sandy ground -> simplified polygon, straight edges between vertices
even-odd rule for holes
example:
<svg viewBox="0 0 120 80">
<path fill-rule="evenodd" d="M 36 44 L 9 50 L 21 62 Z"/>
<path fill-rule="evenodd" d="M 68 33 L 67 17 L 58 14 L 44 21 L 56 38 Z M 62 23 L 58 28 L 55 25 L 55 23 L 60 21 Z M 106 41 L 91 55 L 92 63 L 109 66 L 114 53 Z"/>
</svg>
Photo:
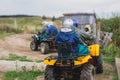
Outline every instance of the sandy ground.
<svg viewBox="0 0 120 80">
<path fill-rule="evenodd" d="M 0 41 L 0 57 L 4 58 L 9 56 L 9 54 L 15 54 L 19 56 L 27 56 L 28 59 L 37 60 L 41 60 L 42 58 L 42 60 L 46 57 L 52 54 L 53 55 L 55 55 L 55 53 L 46 54 L 45 56 L 45 54 L 41 54 L 39 50 L 37 51 L 31 51 L 30 46 L 29 47 L 30 43 L 32 34 L 16 34 L 18 35 L 13 35 L 5 38 L 1 40 Z"/>
<path fill-rule="evenodd" d="M 19 56 L 27 56 L 28 59 L 37 60 L 42 60 L 46 57 L 50 55 L 56 55 L 56 53 L 52 53 L 54 52 L 44 55 L 46 54 L 41 54 L 39 50 L 37 51 L 31 51 L 30 47 L 29 47 L 31 39 L 32 34 L 15 34 L 17 35 L 13 35 L 0 40 L 0 58 L 6 58 L 10 55 L 8 54 L 15 54 Z M 112 78 L 110 77 L 106 77 L 102 74 L 98 74 L 100 75 L 95 75 L 95 80 L 112 80 Z M 38 77 L 37 80 L 44 80 L 44 79 L 43 75 L 42 77 Z M 1 76 L 3 74 L 0 74 L 0 78 Z"/>
</svg>

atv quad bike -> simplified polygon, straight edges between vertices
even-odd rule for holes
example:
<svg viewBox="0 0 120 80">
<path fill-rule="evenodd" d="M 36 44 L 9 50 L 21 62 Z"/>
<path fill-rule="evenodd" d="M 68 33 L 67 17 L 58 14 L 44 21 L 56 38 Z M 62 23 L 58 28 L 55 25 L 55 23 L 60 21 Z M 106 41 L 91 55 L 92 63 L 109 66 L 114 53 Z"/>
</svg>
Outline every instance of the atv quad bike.
<svg viewBox="0 0 120 80">
<path fill-rule="evenodd" d="M 44 54 L 48 53 L 51 49 L 55 49 L 56 48 L 55 39 L 53 38 L 45 38 L 47 39 L 43 39 L 40 44 L 40 50 L 42 54 Z"/>
<path fill-rule="evenodd" d="M 99 56 L 99 45 L 96 44 L 94 45 L 89 46 L 89 48 L 90 54 L 82 55 L 80 55 L 78 56 L 71 53 L 69 52 L 71 52 L 71 48 L 70 46 L 66 48 L 66 47 L 63 46 L 65 45 L 58 45 L 59 50 L 62 51 L 57 55 L 59 56 L 50 56 L 46 58 L 45 57 L 44 63 L 47 65 L 45 71 L 45 77 L 44 77 L 45 79 L 43 80 L 94 80 L 94 67 L 92 66 L 93 64 L 92 65 L 93 60 L 91 56 L 91 55 L 94 56 Z M 63 53 L 67 53 L 68 54 L 63 54 Z"/>
<path fill-rule="evenodd" d="M 46 38 L 44 34 L 41 34 L 39 31 L 38 34 L 33 35 L 32 38 L 33 39 L 30 44 L 30 47 L 32 51 L 34 51 L 38 50 L 38 47 L 40 47 L 40 50 L 42 54 L 45 54 L 49 52 L 51 48 L 52 49 L 55 49 L 56 47 L 55 42 L 55 38 Z"/>
<path fill-rule="evenodd" d="M 88 27 L 91 29 L 87 30 L 87 32 L 90 32 L 90 35 L 94 35 L 94 41 L 86 38 L 87 37 L 83 35 L 85 34 L 82 34 L 82 37 L 79 38 L 83 39 L 84 43 L 85 41 L 88 46 L 93 44 L 97 44 L 101 45 L 99 39 L 100 41 L 100 33 L 99 35 L 100 30 L 99 32 L 100 26 L 97 26 L 97 21 L 95 13 L 72 13 L 74 14 L 70 13 L 71 14 L 68 13 L 66 14 L 64 14 L 63 21 L 68 18 L 73 19 L 74 19 L 78 20 L 79 24 L 77 28 L 81 30 L 86 32 L 86 26 L 87 24 L 91 25 Z M 91 55 L 91 56 L 93 59 L 93 63 L 96 69 L 96 71 L 95 69 L 96 73 L 102 73 L 103 71 L 103 64 L 102 59 L 102 55 L 101 52 L 99 56 L 95 56 Z"/>
</svg>

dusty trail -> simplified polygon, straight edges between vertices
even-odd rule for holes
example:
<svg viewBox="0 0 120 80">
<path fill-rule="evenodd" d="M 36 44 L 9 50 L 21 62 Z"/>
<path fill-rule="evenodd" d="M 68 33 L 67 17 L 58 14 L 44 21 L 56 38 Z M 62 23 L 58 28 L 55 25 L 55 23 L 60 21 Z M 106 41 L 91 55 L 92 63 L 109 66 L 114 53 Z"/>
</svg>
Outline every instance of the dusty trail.
<svg viewBox="0 0 120 80">
<path fill-rule="evenodd" d="M 27 56 L 27 58 L 34 60 L 38 60 L 43 59 L 47 56 L 51 55 L 51 52 L 50 54 L 46 54 L 46 55 L 40 53 L 40 51 L 31 51 L 29 47 L 31 39 L 32 34 L 15 34 L 17 35 L 13 35 L 5 38 L 1 40 L 0 41 L 0 57 L 3 57 L 4 58 L 9 56 L 9 54 L 15 54 L 19 56 Z M 52 54 L 54 54 L 53 52 Z"/>
</svg>

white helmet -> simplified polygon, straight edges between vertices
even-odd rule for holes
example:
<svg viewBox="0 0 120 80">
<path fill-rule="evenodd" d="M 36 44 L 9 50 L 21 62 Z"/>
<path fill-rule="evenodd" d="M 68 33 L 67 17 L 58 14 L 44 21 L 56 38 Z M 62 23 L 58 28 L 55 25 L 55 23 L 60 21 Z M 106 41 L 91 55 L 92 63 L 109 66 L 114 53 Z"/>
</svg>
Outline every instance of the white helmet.
<svg viewBox="0 0 120 80">
<path fill-rule="evenodd" d="M 45 28 L 46 27 L 48 26 L 48 21 L 43 21 L 42 24 Z"/>
<path fill-rule="evenodd" d="M 43 23 L 42 21 L 43 26 L 47 28 L 48 27 L 51 25 L 53 25 L 53 22 L 51 21 L 47 22 L 49 21 L 44 21 Z"/>
<path fill-rule="evenodd" d="M 48 27 L 51 25 L 53 25 L 53 22 L 51 21 L 48 22 Z"/>
<path fill-rule="evenodd" d="M 71 28 L 73 25 L 73 20 L 71 19 L 66 19 L 65 21 L 64 19 L 63 26 L 61 27 Z"/>
<path fill-rule="evenodd" d="M 63 25 L 61 29 L 62 32 L 68 32 L 72 31 L 73 21 L 72 19 L 66 19 L 65 21 L 64 19 Z"/>
</svg>

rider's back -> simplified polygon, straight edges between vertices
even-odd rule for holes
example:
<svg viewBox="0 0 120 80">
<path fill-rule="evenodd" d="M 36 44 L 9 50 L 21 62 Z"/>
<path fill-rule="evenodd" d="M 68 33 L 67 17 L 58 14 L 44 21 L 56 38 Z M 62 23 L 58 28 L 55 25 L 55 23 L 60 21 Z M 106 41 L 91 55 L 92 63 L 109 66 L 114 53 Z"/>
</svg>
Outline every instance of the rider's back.
<svg viewBox="0 0 120 80">
<path fill-rule="evenodd" d="M 58 45 L 61 44 L 71 44 L 72 49 L 71 52 L 71 53 L 76 54 L 78 53 L 79 49 L 79 45 L 78 45 L 80 41 L 80 39 L 76 33 L 75 31 L 66 32 L 62 32 L 60 31 L 57 36 L 56 38 L 56 42 Z M 69 45 L 66 47 L 69 48 L 71 46 Z M 58 50 L 59 53 L 62 52 Z"/>
</svg>

